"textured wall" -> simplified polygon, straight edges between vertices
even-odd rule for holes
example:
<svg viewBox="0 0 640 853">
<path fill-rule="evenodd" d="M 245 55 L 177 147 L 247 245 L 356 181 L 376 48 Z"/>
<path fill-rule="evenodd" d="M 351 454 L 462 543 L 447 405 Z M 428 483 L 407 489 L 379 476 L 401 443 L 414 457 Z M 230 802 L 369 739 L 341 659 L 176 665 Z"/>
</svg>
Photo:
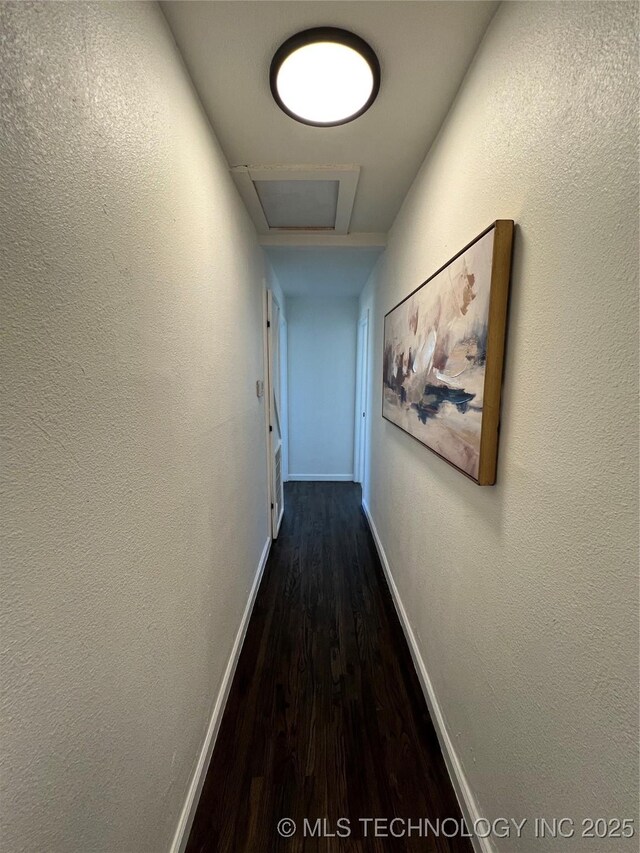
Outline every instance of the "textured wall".
<svg viewBox="0 0 640 853">
<path fill-rule="evenodd" d="M 481 812 L 490 817 L 635 817 L 637 808 L 637 640 L 638 636 L 637 537 L 637 379 L 638 174 L 637 169 L 637 4 L 506 3 L 498 10 L 440 134 L 396 220 L 384 255 L 361 300 L 373 309 L 372 423 L 369 504 L 454 743 Z M 379 415 L 383 314 L 497 217 L 517 221 L 498 482 L 494 488 L 477 487 Z M 495 840 L 499 850 L 636 850 L 638 841 L 534 841 Z"/>
<path fill-rule="evenodd" d="M 287 299 L 288 342 L 289 440 L 289 478 L 351 479 L 353 473 L 354 413 L 358 303 L 357 298 L 318 298 L 301 296 Z"/>
<path fill-rule="evenodd" d="M 9 853 L 159 853 L 168 849 L 268 531 L 263 409 L 255 394 L 255 379 L 262 375 L 262 260 L 253 233 L 156 3 L 0 5 L 0 135 L 0 209 L 2 249 L 3 572 L 2 593 L 2 849 Z"/>
</svg>

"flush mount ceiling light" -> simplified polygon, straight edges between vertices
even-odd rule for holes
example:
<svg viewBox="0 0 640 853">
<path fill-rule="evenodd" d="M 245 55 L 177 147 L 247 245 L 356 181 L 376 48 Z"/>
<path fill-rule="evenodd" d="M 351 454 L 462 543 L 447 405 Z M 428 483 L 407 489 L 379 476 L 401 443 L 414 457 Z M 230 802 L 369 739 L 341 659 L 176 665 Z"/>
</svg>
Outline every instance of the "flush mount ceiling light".
<svg viewBox="0 0 640 853">
<path fill-rule="evenodd" d="M 292 118 L 307 125 L 326 127 L 344 124 L 362 115 L 374 102 L 380 86 L 380 66 L 375 53 L 365 41 L 351 32 L 337 28 L 321 27 L 300 32 L 283 43 L 274 55 L 270 69 L 270 84 L 273 97 L 281 109 Z"/>
</svg>

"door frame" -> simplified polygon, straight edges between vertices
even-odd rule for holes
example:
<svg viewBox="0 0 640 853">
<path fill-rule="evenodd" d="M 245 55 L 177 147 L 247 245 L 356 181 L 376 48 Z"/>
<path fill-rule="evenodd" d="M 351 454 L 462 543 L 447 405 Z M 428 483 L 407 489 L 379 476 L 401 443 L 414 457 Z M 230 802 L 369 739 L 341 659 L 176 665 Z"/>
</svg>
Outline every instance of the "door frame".
<svg viewBox="0 0 640 853">
<path fill-rule="evenodd" d="M 288 397 L 288 330 L 286 318 L 283 314 L 283 306 L 280 306 L 280 338 L 279 345 L 281 368 L 280 384 L 281 398 L 281 423 L 282 445 L 282 471 L 283 483 L 288 481 L 289 426 Z"/>
<path fill-rule="evenodd" d="M 365 488 L 368 441 L 368 403 L 369 349 L 369 309 L 365 309 L 358 320 L 357 335 L 356 372 L 356 399 L 354 433 L 354 481 L 360 483 L 364 492 Z"/>
</svg>

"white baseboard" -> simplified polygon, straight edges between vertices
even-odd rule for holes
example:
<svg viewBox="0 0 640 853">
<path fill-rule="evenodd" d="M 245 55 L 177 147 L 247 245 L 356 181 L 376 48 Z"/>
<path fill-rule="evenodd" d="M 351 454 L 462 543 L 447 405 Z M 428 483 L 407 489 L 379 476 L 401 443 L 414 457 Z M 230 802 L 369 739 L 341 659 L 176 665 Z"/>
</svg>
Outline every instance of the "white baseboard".
<svg viewBox="0 0 640 853">
<path fill-rule="evenodd" d="M 288 475 L 288 481 L 326 481 L 339 482 L 346 481 L 353 482 L 353 473 L 347 474 L 321 475 L 291 474 Z"/>
<path fill-rule="evenodd" d="M 263 549 L 248 599 L 212 713 L 196 767 L 188 791 L 186 799 L 170 849 L 170 853 L 183 853 L 186 846 L 204 782 L 211 758 L 222 718 L 251 615 L 272 542 L 271 538 L 268 538 Z"/>
<path fill-rule="evenodd" d="M 366 501 L 363 499 L 362 504 L 393 599 L 395 608 L 402 626 L 440 744 L 450 778 L 464 818 L 470 833 L 476 821 L 482 817 L 450 738 L 442 712 L 403 604 L 393 577 L 388 560 Z M 496 853 L 490 839 L 472 835 L 471 840 L 476 853 Z"/>
</svg>

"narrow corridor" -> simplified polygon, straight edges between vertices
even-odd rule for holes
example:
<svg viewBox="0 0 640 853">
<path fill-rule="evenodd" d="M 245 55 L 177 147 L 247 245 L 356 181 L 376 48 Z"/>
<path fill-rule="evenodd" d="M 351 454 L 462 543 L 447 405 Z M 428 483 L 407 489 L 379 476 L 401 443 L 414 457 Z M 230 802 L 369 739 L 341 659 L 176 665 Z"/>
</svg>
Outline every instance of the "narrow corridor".
<svg viewBox="0 0 640 853">
<path fill-rule="evenodd" d="M 640 3 L 615 0 L 339 0 L 0 1 L 0 853 L 397 853 L 639 853 L 640 423 L 638 306 L 640 258 Z"/>
<path fill-rule="evenodd" d="M 421 838 L 415 828 L 410 838 L 399 821 L 393 829 L 405 838 L 383 837 L 384 824 L 375 839 L 373 824 L 360 822 L 366 818 L 430 819 L 461 818 L 438 743 L 361 505 L 360 487 L 352 483 L 289 482 L 286 486 L 286 512 L 278 541 L 274 543 L 254 609 L 186 852 L 192 853 L 266 853 L 270 851 L 465 851 L 473 849 L 464 838 Z M 336 827 L 338 818 L 348 818 L 350 837 L 310 837 L 318 818 L 324 832 L 348 831 L 346 822 Z M 283 818 L 293 818 L 298 829 L 290 839 L 279 838 L 276 825 Z"/>
</svg>

